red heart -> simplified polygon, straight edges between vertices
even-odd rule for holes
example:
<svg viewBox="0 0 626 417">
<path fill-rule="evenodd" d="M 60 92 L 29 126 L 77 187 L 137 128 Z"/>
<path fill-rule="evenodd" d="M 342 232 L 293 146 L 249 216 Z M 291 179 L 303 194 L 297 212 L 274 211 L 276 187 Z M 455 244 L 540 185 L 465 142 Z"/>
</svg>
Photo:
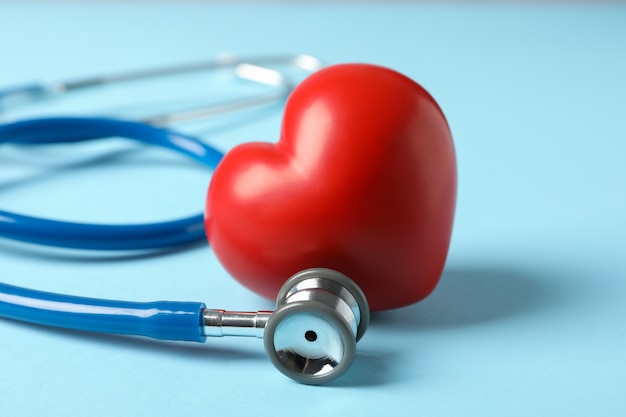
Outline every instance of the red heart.
<svg viewBox="0 0 626 417">
<path fill-rule="evenodd" d="M 362 64 L 345 64 L 326 68 L 310 76 L 290 96 L 285 111 L 280 142 L 276 143 L 247 143 L 236 147 L 227 154 L 215 172 L 208 192 L 205 224 L 208 238 L 218 258 L 233 277 L 257 294 L 273 299 L 286 278 L 301 270 L 312 267 L 332 268 L 346 274 L 359 284 L 368 298 L 372 310 L 400 307 L 423 299 L 434 289 L 443 270 L 451 235 L 456 195 L 456 167 L 453 143 L 445 117 L 432 97 L 420 86 L 405 76 L 386 68 Z"/>
</svg>

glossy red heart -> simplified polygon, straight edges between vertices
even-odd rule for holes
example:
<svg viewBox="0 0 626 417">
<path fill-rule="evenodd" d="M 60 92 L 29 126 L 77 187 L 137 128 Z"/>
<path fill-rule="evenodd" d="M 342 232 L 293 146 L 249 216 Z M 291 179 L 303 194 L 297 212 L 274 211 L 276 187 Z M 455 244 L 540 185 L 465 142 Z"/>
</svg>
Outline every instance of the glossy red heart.
<svg viewBox="0 0 626 417">
<path fill-rule="evenodd" d="M 346 274 L 359 284 L 368 298 L 372 310 L 390 309 L 413 303 L 427 296 L 435 288 L 443 269 L 451 237 L 456 195 L 456 166 L 453 142 L 445 117 L 432 97 L 420 86 L 405 76 L 386 68 L 363 64 L 345 64 L 326 68 L 312 75 L 296 88 L 286 105 L 280 141 L 276 143 L 246 143 L 231 150 L 217 168 L 210 185 L 207 199 L 205 224 L 208 238 L 218 258 L 233 277 L 257 294 L 273 299 L 286 279 L 298 271 L 312 267 L 332 268 Z"/>
</svg>

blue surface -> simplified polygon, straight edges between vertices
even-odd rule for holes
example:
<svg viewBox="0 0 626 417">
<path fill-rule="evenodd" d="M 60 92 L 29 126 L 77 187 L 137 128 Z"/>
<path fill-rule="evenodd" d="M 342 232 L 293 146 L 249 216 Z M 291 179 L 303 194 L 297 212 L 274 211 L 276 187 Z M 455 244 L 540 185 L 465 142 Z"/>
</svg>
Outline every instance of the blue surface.
<svg viewBox="0 0 626 417">
<path fill-rule="evenodd" d="M 308 52 L 331 62 L 364 61 L 390 66 L 416 79 L 434 95 L 447 115 L 457 144 L 460 183 L 458 211 L 449 260 L 441 283 L 432 296 L 415 306 L 374 315 L 352 369 L 332 387 L 312 387 L 295 384 L 271 368 L 259 340 L 215 339 L 204 345 L 158 342 L 121 336 L 101 336 L 0 320 L 0 414 L 9 416 L 122 415 L 330 415 L 527 416 L 532 415 L 623 416 L 626 411 L 626 279 L 625 242 L 626 60 L 625 7 L 539 7 L 367 5 L 221 5 L 194 3 L 1 3 L 0 82 L 7 85 L 207 58 L 224 51 L 244 53 Z M 23 150 L 3 145 L 0 152 L 0 208 L 67 220 L 109 222 L 156 221 L 197 212 L 203 202 L 210 174 L 196 165 L 159 149 L 146 149 L 125 141 L 117 141 Z M 143 301 L 159 299 L 199 300 L 217 308 L 246 309 L 271 308 L 271 303 L 249 293 L 226 275 L 206 245 L 156 256 L 122 253 L 106 254 L 51 250 L 3 241 L 0 245 L 0 279 L 11 284 L 85 296 Z M 249 124 L 227 118 L 187 127 L 224 150 L 246 140 L 276 140 L 281 117 L 276 109 L 248 113 Z M 31 110 L 43 114 L 130 112 L 126 99 L 153 106 L 159 86 L 150 84 L 142 94 L 113 90 Z"/>
</svg>

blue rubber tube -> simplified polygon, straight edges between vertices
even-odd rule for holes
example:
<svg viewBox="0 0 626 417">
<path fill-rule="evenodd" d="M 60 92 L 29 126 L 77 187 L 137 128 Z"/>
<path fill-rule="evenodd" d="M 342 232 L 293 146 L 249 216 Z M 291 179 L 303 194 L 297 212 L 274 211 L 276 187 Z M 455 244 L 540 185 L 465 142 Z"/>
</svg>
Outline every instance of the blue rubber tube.
<svg viewBox="0 0 626 417">
<path fill-rule="evenodd" d="M 151 338 L 202 342 L 205 338 L 202 334 L 202 311 L 205 307 L 203 303 L 162 301 L 141 303 L 87 298 L 56 294 L 22 288 L 0 283 L 0 316 L 21 321 L 64 328 L 109 333 L 147 336 Z M 109 226 L 56 221 L 0 211 L 0 237 L 40 244 L 70 248 L 106 250 L 151 249 L 185 244 L 205 239 L 202 214 L 178 220 L 151 224 Z M 149 125 L 127 121 L 97 118 L 56 118 L 52 119 L 39 119 L 0 125 L 0 143 L 10 143 L 28 145 L 68 143 L 112 137 L 124 137 L 173 150 L 189 157 L 211 168 L 215 168 L 223 156 L 221 152 L 189 136 Z"/>
<path fill-rule="evenodd" d="M 147 336 L 155 339 L 203 342 L 205 338 L 202 333 L 202 311 L 206 306 L 199 302 L 180 302 L 168 301 L 146 302 L 131 302 L 107 300 L 70 296 L 27 289 L 0 283 L 0 316 L 7 318 L 43 325 L 79 330 L 119 334 Z"/>
<path fill-rule="evenodd" d="M 99 225 L 57 221 L 22 215 L 0 210 L 0 237 L 37 244 L 78 249 L 101 250 L 134 250 L 163 248 L 191 243 L 205 238 L 203 214 L 167 222 L 133 225 Z M 68 143 L 112 137 L 123 137 L 136 140 L 146 144 L 158 146 L 178 152 L 212 169 L 216 167 L 223 156 L 221 152 L 201 142 L 194 137 L 142 123 L 104 118 L 51 118 L 22 121 L 0 125 L 0 144 L 5 143 L 28 145 Z"/>
</svg>

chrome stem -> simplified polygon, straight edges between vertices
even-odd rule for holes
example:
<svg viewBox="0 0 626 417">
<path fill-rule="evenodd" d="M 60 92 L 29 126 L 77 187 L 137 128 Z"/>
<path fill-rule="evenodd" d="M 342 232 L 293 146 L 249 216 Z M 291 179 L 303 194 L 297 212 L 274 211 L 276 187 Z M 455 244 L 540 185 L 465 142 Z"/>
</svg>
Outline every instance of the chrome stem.
<svg viewBox="0 0 626 417">
<path fill-rule="evenodd" d="M 208 337 L 239 336 L 254 337 L 262 339 L 268 319 L 272 315 L 272 311 L 244 312 L 237 312 L 213 309 L 205 309 L 203 312 L 203 336 Z"/>
<path fill-rule="evenodd" d="M 251 57 L 238 57 L 228 56 L 208 61 L 113 74 L 48 83 L 36 83 L 0 89 L 0 114 L 15 106 L 46 100 L 76 91 L 139 80 L 220 69 L 232 69 L 238 77 L 279 89 L 275 92 L 221 103 L 152 116 L 141 121 L 161 125 L 183 122 L 257 106 L 286 98 L 295 85 L 285 71 L 271 68 L 271 66 L 279 66 L 312 73 L 322 67 L 321 61 L 313 56 L 301 54 Z"/>
</svg>

